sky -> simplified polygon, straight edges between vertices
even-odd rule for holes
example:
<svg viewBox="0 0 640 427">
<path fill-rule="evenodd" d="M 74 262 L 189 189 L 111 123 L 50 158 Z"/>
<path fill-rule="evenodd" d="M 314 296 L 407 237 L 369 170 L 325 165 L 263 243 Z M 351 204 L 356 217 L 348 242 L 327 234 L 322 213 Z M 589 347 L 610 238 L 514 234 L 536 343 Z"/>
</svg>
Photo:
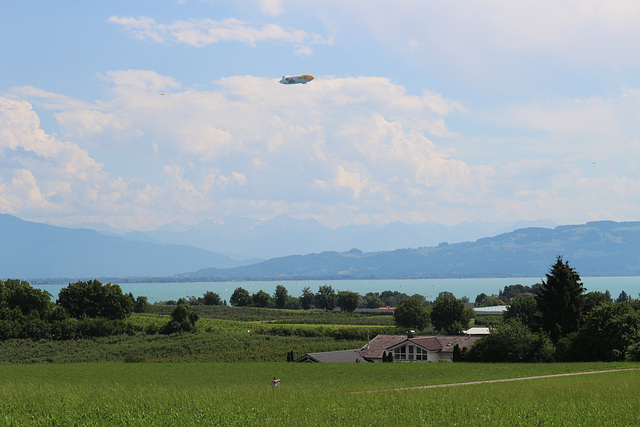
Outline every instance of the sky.
<svg viewBox="0 0 640 427">
<path fill-rule="evenodd" d="M 316 220 L 332 228 L 340 225 L 432 222 L 453 225 L 469 221 L 510 221 L 548 219 L 560 224 L 578 224 L 593 220 L 640 221 L 640 3 L 636 1 L 574 0 L 471 0 L 323 1 L 279 0 L 152 0 L 93 2 L 5 1 L 0 21 L 0 212 L 28 220 L 64 225 L 103 223 L 122 230 L 150 230 L 172 222 L 188 224 L 233 216 L 264 220 L 280 215 Z M 305 85 L 279 85 L 282 75 L 313 74 L 316 79 Z"/>
</svg>

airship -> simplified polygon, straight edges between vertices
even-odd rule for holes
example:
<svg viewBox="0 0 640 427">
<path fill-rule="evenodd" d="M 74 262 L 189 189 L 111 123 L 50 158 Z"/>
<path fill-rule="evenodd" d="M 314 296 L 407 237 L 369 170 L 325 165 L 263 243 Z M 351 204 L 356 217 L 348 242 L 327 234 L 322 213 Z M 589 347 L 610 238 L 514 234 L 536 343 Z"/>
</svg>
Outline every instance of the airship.
<svg viewBox="0 0 640 427">
<path fill-rule="evenodd" d="M 304 75 L 296 76 L 291 76 L 289 77 L 283 76 L 281 80 L 280 81 L 281 84 L 287 84 L 285 85 L 294 84 L 298 84 L 300 83 L 305 84 L 313 80 L 315 76 L 308 74 L 302 74 Z"/>
</svg>

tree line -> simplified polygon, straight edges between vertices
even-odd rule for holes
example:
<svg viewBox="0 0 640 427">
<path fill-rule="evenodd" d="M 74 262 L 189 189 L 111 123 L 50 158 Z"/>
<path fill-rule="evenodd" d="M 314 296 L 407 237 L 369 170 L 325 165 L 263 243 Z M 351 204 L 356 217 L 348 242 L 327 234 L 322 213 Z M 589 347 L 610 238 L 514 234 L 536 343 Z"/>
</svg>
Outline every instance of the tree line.
<svg viewBox="0 0 640 427">
<path fill-rule="evenodd" d="M 304 287 L 299 297 L 291 296 L 284 285 L 277 285 L 272 296 L 262 290 L 252 294 L 242 287 L 236 288 L 232 294 L 229 301 L 230 305 L 236 307 L 254 307 L 288 309 L 302 309 L 307 310 L 315 308 L 330 311 L 337 309 L 346 312 L 352 312 L 359 308 L 367 308 L 371 309 L 383 307 L 394 307 L 403 300 L 413 297 L 427 304 L 426 298 L 418 294 L 411 296 L 401 292 L 388 290 L 381 292 L 370 292 L 364 295 L 351 291 L 335 291 L 331 285 L 321 285 L 316 293 L 311 292 L 310 287 Z"/>
<path fill-rule="evenodd" d="M 143 312 L 148 304 L 146 297 L 134 298 L 132 294 L 124 294 L 119 285 L 110 283 L 104 284 L 96 280 L 75 282 L 60 290 L 56 301 L 52 303 L 52 295 L 47 291 L 32 287 L 28 282 L 14 279 L 0 280 L 0 340 L 15 339 L 44 339 L 61 340 L 137 333 L 141 331 L 124 320 L 134 312 Z M 181 304 L 174 309 L 169 322 L 153 332 L 168 333 L 194 330 L 198 318 L 196 313 L 192 313 L 190 307 Z"/>
<path fill-rule="evenodd" d="M 514 298 L 504 315 L 504 322 L 494 329 L 491 334 L 474 345 L 466 358 L 472 361 L 607 361 L 640 360 L 640 301 L 631 299 L 624 290 L 615 302 L 608 292 L 585 292 L 579 274 L 559 255 L 536 292 L 533 296 L 521 296 Z"/>
<path fill-rule="evenodd" d="M 608 292 L 586 292 L 576 271 L 559 255 L 543 281 L 535 286 L 510 285 L 497 295 L 480 294 L 476 299 L 478 304 L 497 301 L 507 304 L 508 308 L 490 333 L 457 360 L 494 362 L 574 361 L 595 361 L 640 360 L 640 300 L 634 300 L 623 291 L 615 301 Z M 15 338 L 51 339 L 55 340 L 136 333 L 141 331 L 125 320 L 133 312 L 143 312 L 150 306 L 146 297 L 123 293 L 118 284 L 103 284 L 96 280 L 75 282 L 60 290 L 57 300 L 53 302 L 50 292 L 31 287 L 26 281 L 11 279 L 4 282 L 0 280 L 0 340 Z M 304 288 L 300 297 L 291 296 L 283 285 L 277 285 L 273 296 L 261 290 L 253 295 L 241 287 L 236 288 L 229 301 L 233 307 L 262 307 L 354 311 L 360 307 L 394 306 L 394 320 L 399 330 L 413 330 L 424 333 L 456 334 L 468 328 L 474 316 L 477 325 L 480 320 L 473 310 L 465 305 L 469 298 L 456 298 L 451 292 L 441 292 L 433 302 L 420 295 L 410 296 L 396 291 L 370 292 L 363 296 L 351 291 L 336 291 L 329 285 L 320 286 L 314 294 L 308 286 Z M 170 333 L 196 330 L 197 313 L 191 309 L 195 305 L 227 305 L 216 292 L 207 291 L 201 296 L 164 303 L 176 305 L 166 325 L 148 327 L 147 333 Z"/>
</svg>

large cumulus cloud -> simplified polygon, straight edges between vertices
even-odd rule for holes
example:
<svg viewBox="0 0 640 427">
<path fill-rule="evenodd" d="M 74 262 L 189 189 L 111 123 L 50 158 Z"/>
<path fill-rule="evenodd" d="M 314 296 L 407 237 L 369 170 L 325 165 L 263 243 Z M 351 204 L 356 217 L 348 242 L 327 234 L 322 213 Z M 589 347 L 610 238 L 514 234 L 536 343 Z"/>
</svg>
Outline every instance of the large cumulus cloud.
<svg viewBox="0 0 640 427">
<path fill-rule="evenodd" d="M 615 99 L 591 102 L 574 102 L 481 113 L 471 112 L 460 103 L 427 90 L 411 95 L 401 86 L 381 77 L 340 78 L 321 76 L 308 85 L 282 86 L 272 79 L 250 76 L 230 76 L 213 82 L 210 89 L 186 88 L 174 78 L 143 70 L 122 70 L 100 74 L 110 86 L 110 98 L 89 103 L 27 87 L 12 89 L 13 96 L 2 97 L 0 130 L 3 142 L 0 202 L 4 211 L 34 215 L 55 211 L 87 218 L 99 212 L 113 224 L 152 228 L 170 220 L 197 222 L 206 218 L 233 215 L 267 218 L 283 212 L 296 217 L 313 217 L 331 226 L 355 222 L 432 221 L 455 223 L 467 220 L 502 220 L 510 218 L 571 218 L 573 209 L 582 209 L 585 215 L 609 215 L 619 209 L 615 220 L 634 215 L 639 210 L 621 201 L 638 196 L 638 176 L 611 174 L 594 177 L 575 162 L 569 149 L 556 156 L 535 149 L 541 144 L 557 144 L 556 138 L 578 134 L 580 129 L 568 121 L 607 119 L 619 104 L 637 105 L 637 93 L 629 90 Z M 506 121 L 529 128 L 533 135 L 506 138 L 512 147 L 499 138 L 468 135 L 447 126 L 449 119 L 474 121 L 474 117 L 499 127 Z M 62 129 L 60 136 L 48 135 L 41 129 L 34 109 L 53 113 Z M 561 127 L 543 116 L 566 117 Z"/>
</svg>

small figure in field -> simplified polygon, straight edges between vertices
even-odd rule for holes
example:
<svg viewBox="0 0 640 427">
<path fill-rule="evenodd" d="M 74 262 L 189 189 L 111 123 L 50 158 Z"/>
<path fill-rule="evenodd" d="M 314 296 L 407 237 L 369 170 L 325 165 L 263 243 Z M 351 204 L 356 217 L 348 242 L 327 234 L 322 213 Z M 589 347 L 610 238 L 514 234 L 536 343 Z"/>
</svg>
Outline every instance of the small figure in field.
<svg viewBox="0 0 640 427">
<path fill-rule="evenodd" d="M 279 388 L 280 383 L 280 379 L 279 379 L 276 377 L 275 376 L 271 382 L 272 387 L 274 390 Z"/>
</svg>

